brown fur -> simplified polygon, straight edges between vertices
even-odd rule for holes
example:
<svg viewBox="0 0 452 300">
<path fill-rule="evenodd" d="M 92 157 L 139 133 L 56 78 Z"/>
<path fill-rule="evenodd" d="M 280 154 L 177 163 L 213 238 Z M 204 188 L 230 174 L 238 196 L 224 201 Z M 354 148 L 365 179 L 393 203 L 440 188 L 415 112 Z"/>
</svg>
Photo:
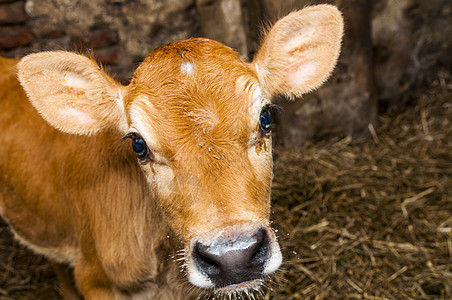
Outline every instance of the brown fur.
<svg viewBox="0 0 452 300">
<path fill-rule="evenodd" d="M 37 113 L 27 100 L 16 78 L 14 66 L 16 62 L 2 59 L 2 65 L 11 71 L 0 83 L 2 87 L 0 99 L 0 127 L 9 134 L 0 135 L 0 183 L 0 201 L 4 217 L 18 235 L 33 245 L 58 250 L 64 246 L 82 250 L 74 272 L 82 292 L 98 284 L 109 291 L 114 286 L 125 290 L 150 280 L 157 280 L 157 276 L 165 267 L 166 259 L 158 261 L 157 257 L 167 257 L 169 243 L 166 237 L 169 232 L 149 192 L 142 173 L 128 144 L 118 142 L 122 136 L 118 131 L 107 131 L 95 136 L 81 136 L 62 133 L 47 124 Z M 75 263 L 64 257 L 51 257 L 57 261 Z M 138 236 L 138 232 L 142 232 L 145 236 Z"/>
<path fill-rule="evenodd" d="M 199 239 L 208 244 L 219 234 L 232 237 L 265 227 L 273 248 L 278 247 L 275 236 L 269 228 L 270 188 L 272 175 L 271 138 L 259 132 L 258 117 L 264 101 L 281 92 L 293 97 L 318 86 L 327 78 L 337 59 L 342 31 L 342 19 L 336 9 L 330 6 L 319 7 L 295 13 L 275 24 L 253 64 L 243 62 L 233 50 L 217 42 L 205 39 L 192 39 L 171 44 L 152 51 L 138 68 L 130 85 L 126 87 L 120 86 L 87 57 L 61 51 L 32 54 L 19 61 L 0 58 L 0 189 L 0 212 L 23 243 L 54 261 L 73 265 L 77 287 L 86 299 L 109 299 L 142 296 L 148 299 L 178 299 L 187 297 L 179 267 L 169 258 L 179 247 L 185 251 L 184 260 L 189 270 L 191 245 Z M 129 141 L 119 141 L 129 131 L 141 133 L 153 154 L 153 161 L 138 163 Z M 316 28 L 315 35 L 300 43 L 303 30 L 300 25 L 293 31 L 289 25 L 299 23 Z M 297 77 L 304 66 L 308 66 L 308 79 Z M 323 34 L 325 23 L 332 31 Z M 190 63 L 187 69 L 183 69 L 184 63 Z"/>
</svg>

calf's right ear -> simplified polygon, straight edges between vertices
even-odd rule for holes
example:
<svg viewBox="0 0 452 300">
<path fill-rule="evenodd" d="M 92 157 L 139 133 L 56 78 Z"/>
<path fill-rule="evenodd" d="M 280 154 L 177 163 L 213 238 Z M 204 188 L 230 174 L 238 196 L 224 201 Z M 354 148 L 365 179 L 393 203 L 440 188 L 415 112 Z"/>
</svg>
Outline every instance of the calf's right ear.
<svg viewBox="0 0 452 300">
<path fill-rule="evenodd" d="M 124 87 L 109 76 L 92 60 L 84 56 L 64 51 L 54 51 L 31 54 L 23 58 L 18 65 L 18 78 L 32 104 L 48 123 L 64 132 L 79 134 L 91 134 L 107 127 L 126 127 L 127 123 L 125 118 L 122 98 Z"/>
<path fill-rule="evenodd" d="M 295 97 L 319 87 L 330 75 L 335 65 L 339 55 L 343 32 L 343 18 L 337 8 L 331 5 L 316 5 L 292 13 L 278 21 L 270 30 L 263 42 L 261 47 L 252 63 L 256 71 L 262 90 L 270 97 L 278 94 L 282 94 L 291 98 Z"/>
</svg>

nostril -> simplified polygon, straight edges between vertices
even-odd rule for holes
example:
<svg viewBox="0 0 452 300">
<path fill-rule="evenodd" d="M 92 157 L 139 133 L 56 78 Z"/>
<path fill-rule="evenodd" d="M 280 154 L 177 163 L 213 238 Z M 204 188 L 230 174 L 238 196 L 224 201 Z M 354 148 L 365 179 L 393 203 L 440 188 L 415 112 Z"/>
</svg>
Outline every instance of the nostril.
<svg viewBox="0 0 452 300">
<path fill-rule="evenodd" d="M 201 270 L 208 275 L 210 275 L 219 274 L 221 270 L 220 271 L 220 266 L 218 262 L 216 260 L 215 254 L 210 253 L 208 252 L 209 248 L 205 246 L 198 242 L 197 242 L 193 250 L 193 256 L 194 258 L 197 262 Z"/>
<path fill-rule="evenodd" d="M 254 236 L 256 239 L 256 244 L 254 248 L 254 250 L 251 257 L 251 263 L 254 265 L 263 265 L 268 260 L 270 255 L 270 251 L 269 246 L 270 248 L 269 240 L 265 230 L 261 227 Z"/>
<path fill-rule="evenodd" d="M 217 266 L 219 266 L 215 261 L 204 255 L 200 254 L 200 259 L 202 262 L 203 263 L 209 266 L 219 267 Z"/>
</svg>

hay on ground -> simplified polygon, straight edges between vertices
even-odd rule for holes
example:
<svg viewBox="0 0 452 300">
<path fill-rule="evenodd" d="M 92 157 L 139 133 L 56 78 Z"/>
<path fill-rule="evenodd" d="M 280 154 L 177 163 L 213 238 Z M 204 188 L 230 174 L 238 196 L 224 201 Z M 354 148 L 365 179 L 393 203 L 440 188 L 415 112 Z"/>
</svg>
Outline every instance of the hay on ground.
<svg viewBox="0 0 452 300">
<path fill-rule="evenodd" d="M 452 299 L 452 92 L 433 90 L 418 96 L 415 106 L 402 111 L 394 111 L 380 117 L 380 127 L 376 129 L 371 127 L 372 139 L 364 142 L 352 142 L 349 137 L 333 143 L 323 143 L 308 145 L 296 151 L 276 150 L 275 175 L 273 190 L 274 207 L 273 224 L 279 229 L 280 241 L 285 250 L 286 262 L 277 282 L 282 289 L 277 291 L 276 299 Z"/>
</svg>

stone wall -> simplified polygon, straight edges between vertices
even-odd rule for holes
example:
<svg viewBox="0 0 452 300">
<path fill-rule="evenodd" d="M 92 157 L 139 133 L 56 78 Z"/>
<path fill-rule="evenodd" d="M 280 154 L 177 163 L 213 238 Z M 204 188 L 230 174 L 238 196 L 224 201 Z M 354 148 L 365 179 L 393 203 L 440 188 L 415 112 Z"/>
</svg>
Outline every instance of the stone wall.
<svg viewBox="0 0 452 300">
<path fill-rule="evenodd" d="M 0 54 L 9 57 L 19 57 L 34 51 L 62 49 L 79 51 L 87 53 L 92 50 L 96 58 L 106 69 L 123 82 L 127 82 L 136 66 L 151 49 L 173 41 L 197 35 L 199 26 L 196 8 L 192 0 L 148 0 L 144 1 L 132 0 L 56 0 L 52 1 L 34 0 L 0 0 Z"/>
<path fill-rule="evenodd" d="M 33 35 L 29 27 L 25 24 L 29 19 L 24 9 L 25 1 L 16 1 L 0 0 L 0 24 L 1 28 L 0 35 L 0 48 L 3 53 L 15 53 L 8 50 L 11 50 L 30 45 L 34 40 Z"/>
<path fill-rule="evenodd" d="M 239 51 L 245 59 L 252 57 L 258 47 L 263 25 L 270 23 L 286 13 L 310 4 L 329 3 L 337 5 L 344 14 L 346 30 L 341 57 L 332 77 L 324 87 L 294 102 L 278 99 L 284 109 L 277 128 L 277 143 L 289 146 L 298 146 L 306 141 L 348 135 L 359 138 L 369 135 L 369 123 L 374 127 L 378 107 L 382 110 L 399 104 L 412 89 L 437 77 L 439 73 L 450 71 L 452 64 L 452 40 L 449 35 L 452 30 L 452 2 L 448 0 L 299 0 L 68 0 L 0 0 L 0 55 L 8 57 L 19 57 L 35 51 L 62 49 L 79 51 L 94 56 L 111 74 L 124 83 L 128 82 L 134 69 L 149 51 L 156 47 L 176 40 L 199 36 L 206 36 L 221 41 Z"/>
</svg>

